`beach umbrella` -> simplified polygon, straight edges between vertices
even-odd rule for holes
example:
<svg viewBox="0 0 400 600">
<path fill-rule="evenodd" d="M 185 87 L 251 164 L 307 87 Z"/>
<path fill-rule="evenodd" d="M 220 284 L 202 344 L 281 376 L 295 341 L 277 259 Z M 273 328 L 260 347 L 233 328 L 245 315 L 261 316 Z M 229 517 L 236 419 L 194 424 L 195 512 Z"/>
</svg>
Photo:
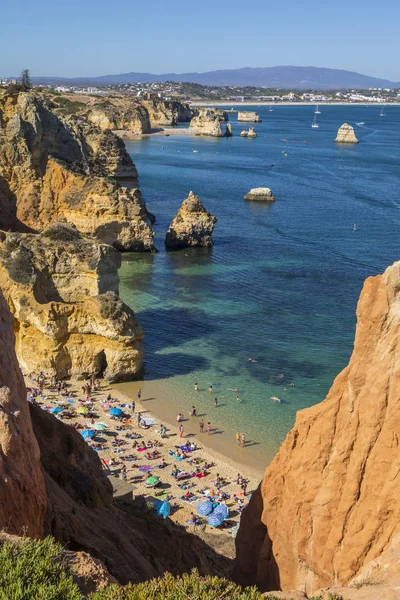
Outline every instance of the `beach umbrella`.
<svg viewBox="0 0 400 600">
<path fill-rule="evenodd" d="M 84 415 L 88 414 L 89 413 L 89 409 L 86 407 L 82 406 L 77 409 L 77 413 Z"/>
<path fill-rule="evenodd" d="M 145 482 L 146 485 L 154 485 L 158 483 L 159 481 L 159 477 L 155 476 L 151 476 L 147 478 Z"/>
<path fill-rule="evenodd" d="M 86 439 L 92 438 L 96 435 L 96 431 L 92 430 L 91 430 L 85 429 L 87 430 L 83 430 L 80 432 L 82 436 Z"/>
<path fill-rule="evenodd" d="M 213 509 L 211 501 L 207 498 L 206 500 L 200 503 L 197 508 L 197 514 L 202 515 L 200 516 L 205 516 L 209 515 L 212 511 Z"/>
<path fill-rule="evenodd" d="M 161 515 L 164 519 L 168 517 L 170 514 L 171 509 L 170 504 L 169 502 L 165 501 L 161 503 L 157 510 L 157 514 Z"/>
<path fill-rule="evenodd" d="M 117 408 L 111 408 L 109 412 L 110 415 L 115 416 L 121 416 L 123 415 L 123 411 L 121 409 Z"/>
<path fill-rule="evenodd" d="M 97 431 L 104 431 L 108 429 L 108 427 L 106 424 L 102 423 L 98 422 L 100 423 L 94 423 L 92 426 L 93 429 Z"/>
<path fill-rule="evenodd" d="M 208 524 L 213 527 L 217 527 L 221 525 L 223 523 L 224 519 L 221 515 L 217 514 L 215 514 L 215 510 L 213 513 L 208 516 L 207 521 Z"/>
<path fill-rule="evenodd" d="M 225 503 L 220 503 L 214 510 L 214 514 L 221 516 L 225 520 L 229 515 L 229 510 Z"/>
<path fill-rule="evenodd" d="M 57 414 L 63 411 L 64 409 L 58 406 L 56 407 L 55 407 L 51 409 L 50 408 L 50 413 L 55 414 Z"/>
</svg>

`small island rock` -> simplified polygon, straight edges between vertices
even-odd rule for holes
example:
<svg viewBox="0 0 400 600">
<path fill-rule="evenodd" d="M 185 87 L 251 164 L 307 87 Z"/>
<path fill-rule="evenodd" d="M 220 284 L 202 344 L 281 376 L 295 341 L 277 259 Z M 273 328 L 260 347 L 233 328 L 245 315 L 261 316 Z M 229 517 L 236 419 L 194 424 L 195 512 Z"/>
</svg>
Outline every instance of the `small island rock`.
<svg viewBox="0 0 400 600">
<path fill-rule="evenodd" d="M 263 188 L 254 188 L 249 191 L 244 197 L 245 200 L 256 201 L 270 202 L 274 202 L 275 199 L 270 188 Z"/>
<path fill-rule="evenodd" d="M 225 132 L 224 137 L 232 137 L 233 135 L 232 131 L 232 127 L 230 123 L 229 122 L 226 126 L 226 128 Z"/>
<path fill-rule="evenodd" d="M 238 122 L 247 122 L 258 123 L 262 122 L 262 120 L 259 115 L 255 112 L 251 111 L 238 111 L 238 116 L 237 118 Z"/>
<path fill-rule="evenodd" d="M 188 198 L 183 201 L 182 205 L 177 214 L 171 223 L 166 236 L 165 244 L 168 249 L 176 249 L 190 247 L 209 247 L 213 245 L 212 234 L 217 218 L 207 211 L 198 197 L 192 192 L 190 192 Z"/>
<path fill-rule="evenodd" d="M 240 135 L 242 137 L 253 138 L 257 138 L 257 134 L 255 131 L 254 127 L 250 126 L 252 127 L 249 127 L 249 130 L 243 130 Z"/>
<path fill-rule="evenodd" d="M 354 128 L 350 125 L 346 123 L 345 123 L 338 129 L 337 136 L 334 142 L 343 143 L 358 143 L 359 141 L 356 137 L 354 132 Z"/>
<path fill-rule="evenodd" d="M 219 109 L 202 108 L 198 110 L 198 114 L 191 119 L 189 128 L 190 132 L 198 135 L 214 137 L 223 137 L 223 132 L 221 126 L 221 122 L 224 118 Z"/>
</svg>

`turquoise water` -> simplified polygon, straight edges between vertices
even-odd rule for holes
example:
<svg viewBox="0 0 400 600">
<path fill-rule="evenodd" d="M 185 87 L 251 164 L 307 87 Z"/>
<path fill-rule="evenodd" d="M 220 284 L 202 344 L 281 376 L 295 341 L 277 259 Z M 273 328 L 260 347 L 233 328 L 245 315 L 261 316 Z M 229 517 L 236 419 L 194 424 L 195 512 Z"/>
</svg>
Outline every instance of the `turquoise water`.
<svg viewBox="0 0 400 600">
<path fill-rule="evenodd" d="M 214 139 L 180 136 L 154 136 L 126 143 L 139 172 L 141 185 L 149 210 L 157 216 L 156 255 L 125 255 L 121 272 L 121 296 L 136 312 L 145 329 L 146 378 L 158 380 L 177 410 L 189 409 L 193 403 L 205 410 L 213 425 L 233 437 L 236 430 L 245 431 L 256 452 L 270 460 L 293 423 L 296 411 L 321 401 L 351 354 L 354 335 L 356 303 L 365 277 L 381 272 L 399 257 L 400 159 L 400 107 L 389 105 L 383 118 L 376 106 L 321 106 L 320 129 L 311 129 L 313 106 L 275 106 L 273 111 L 255 106 L 264 122 L 256 125 L 258 139 Z M 218 219 L 214 234 L 215 248 L 166 252 L 162 243 L 170 221 L 191 189 Z M 344 122 L 355 123 L 362 121 L 366 124 L 355 128 L 360 144 L 342 147 L 333 142 L 338 127 Z M 271 205 L 244 202 L 243 197 L 251 187 L 271 186 L 277 201 Z M 234 134 L 238 134 L 246 125 L 236 123 L 236 115 L 231 116 Z M 241 403 L 236 402 L 236 393 L 226 390 L 238 386 Z M 283 403 L 275 405 L 270 396 L 283 396 Z M 217 395 L 221 406 L 214 411 L 212 400 Z M 201 391 L 196 394 L 193 387 L 197 381 Z M 211 383 L 215 393 L 211 395 L 206 390 Z"/>
</svg>

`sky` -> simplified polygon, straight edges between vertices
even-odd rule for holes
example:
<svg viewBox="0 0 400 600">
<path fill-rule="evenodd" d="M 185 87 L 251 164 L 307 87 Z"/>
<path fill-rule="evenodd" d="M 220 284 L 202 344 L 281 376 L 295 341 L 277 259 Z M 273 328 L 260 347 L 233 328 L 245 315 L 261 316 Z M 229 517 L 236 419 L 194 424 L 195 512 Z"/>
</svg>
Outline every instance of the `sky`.
<svg viewBox="0 0 400 600">
<path fill-rule="evenodd" d="M 0 77 L 17 76 L 23 68 L 29 68 L 32 76 L 94 76 L 134 71 L 156 73 L 206 71 L 220 69 L 285 65 L 314 66 L 347 69 L 400 82 L 400 37 L 399 32 L 400 4 L 398 0 L 379 2 L 368 0 L 336 0 L 329 2 L 322 0 L 289 0 L 285 1 L 249 0 L 178 2 L 155 0 L 70 0 L 66 3 L 47 0 L 4 0 L 0 25 Z"/>
</svg>

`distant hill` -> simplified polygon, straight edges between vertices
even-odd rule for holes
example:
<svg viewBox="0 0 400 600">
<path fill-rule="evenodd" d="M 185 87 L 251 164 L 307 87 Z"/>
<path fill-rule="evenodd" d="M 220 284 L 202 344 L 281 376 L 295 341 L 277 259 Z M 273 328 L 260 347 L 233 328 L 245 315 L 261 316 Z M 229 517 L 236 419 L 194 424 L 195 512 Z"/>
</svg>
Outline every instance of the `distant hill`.
<svg viewBox="0 0 400 600">
<path fill-rule="evenodd" d="M 190 82 L 213 86 L 223 86 L 227 85 L 240 86 L 260 86 L 287 89 L 363 89 L 371 87 L 396 87 L 400 84 L 384 79 L 377 78 L 350 71 L 316 67 L 277 66 L 275 67 L 234 69 L 213 71 L 202 73 L 185 73 L 181 74 L 169 73 L 160 75 L 134 72 L 121 74 L 79 78 L 43 77 L 32 78 L 34 82 L 42 84 L 99 85 L 159 82 L 169 81 L 180 82 Z"/>
</svg>

